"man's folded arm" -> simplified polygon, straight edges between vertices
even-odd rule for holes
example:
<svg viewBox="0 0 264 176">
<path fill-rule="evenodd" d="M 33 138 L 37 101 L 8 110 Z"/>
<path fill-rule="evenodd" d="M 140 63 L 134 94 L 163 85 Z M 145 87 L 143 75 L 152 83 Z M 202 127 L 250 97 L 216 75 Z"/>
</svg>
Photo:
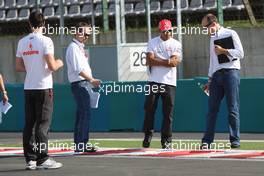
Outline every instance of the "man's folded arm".
<svg viewBox="0 0 264 176">
<path fill-rule="evenodd" d="M 148 52 L 147 55 L 147 65 L 150 66 L 157 66 L 172 67 L 176 67 L 181 61 L 179 57 L 179 56 L 174 55 L 169 58 L 171 59 L 166 60 L 160 59 L 156 57 L 155 57 L 154 53 L 150 52 Z"/>
</svg>

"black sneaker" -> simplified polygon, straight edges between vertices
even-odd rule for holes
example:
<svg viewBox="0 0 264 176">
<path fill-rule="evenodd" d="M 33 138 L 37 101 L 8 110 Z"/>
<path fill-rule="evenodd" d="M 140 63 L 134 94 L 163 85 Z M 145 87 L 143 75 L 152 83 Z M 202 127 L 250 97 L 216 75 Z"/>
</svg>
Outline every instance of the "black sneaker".
<svg viewBox="0 0 264 176">
<path fill-rule="evenodd" d="M 210 144 L 206 143 L 202 143 L 200 147 L 200 150 L 210 150 Z"/>
<path fill-rule="evenodd" d="M 233 149 L 240 148 L 240 144 L 235 143 L 231 143 L 231 148 Z"/>
<path fill-rule="evenodd" d="M 89 147 L 84 150 L 85 153 L 96 152 L 98 150 L 94 147 Z"/>
<path fill-rule="evenodd" d="M 171 149 L 172 148 L 171 144 L 172 146 L 172 139 L 170 138 L 165 138 L 167 139 L 162 139 L 161 141 L 161 145 L 162 149 Z"/>
<path fill-rule="evenodd" d="M 162 149 L 172 149 L 172 143 L 170 142 L 161 142 L 161 145 Z"/>
<path fill-rule="evenodd" d="M 152 137 L 153 136 L 147 135 L 145 135 L 142 145 L 143 148 L 149 148 L 150 146 L 151 141 Z"/>
</svg>

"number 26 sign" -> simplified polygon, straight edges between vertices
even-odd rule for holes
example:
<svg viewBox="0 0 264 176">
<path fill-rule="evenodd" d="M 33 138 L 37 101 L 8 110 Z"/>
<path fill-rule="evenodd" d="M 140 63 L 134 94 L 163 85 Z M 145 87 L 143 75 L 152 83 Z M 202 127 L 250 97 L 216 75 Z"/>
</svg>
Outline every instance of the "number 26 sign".
<svg viewBox="0 0 264 176">
<path fill-rule="evenodd" d="M 145 72 L 147 71 L 146 62 L 146 47 L 131 47 L 130 50 L 130 71 L 133 72 Z"/>
</svg>

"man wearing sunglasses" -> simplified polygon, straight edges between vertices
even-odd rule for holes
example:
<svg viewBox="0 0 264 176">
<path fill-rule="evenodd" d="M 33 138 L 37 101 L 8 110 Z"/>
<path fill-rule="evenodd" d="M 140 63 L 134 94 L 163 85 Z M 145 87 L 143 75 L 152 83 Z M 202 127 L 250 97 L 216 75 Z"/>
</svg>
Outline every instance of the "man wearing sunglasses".
<svg viewBox="0 0 264 176">
<path fill-rule="evenodd" d="M 231 148 L 240 148 L 240 134 L 239 129 L 240 125 L 239 118 L 239 94 L 240 76 L 239 72 L 240 68 L 240 59 L 244 58 L 244 53 L 242 45 L 239 37 L 237 33 L 233 30 L 222 27 L 218 22 L 216 16 L 212 14 L 207 14 L 202 21 L 202 26 L 208 29 L 210 36 L 210 63 L 208 75 L 209 76 L 209 80 L 205 88 L 210 93 L 208 105 L 209 105 L 209 111 L 206 118 L 206 128 L 204 136 L 202 139 L 202 144 L 201 148 L 206 149 L 210 148 L 210 144 L 213 143 L 214 139 L 215 127 L 217 115 L 221 101 L 226 95 L 227 108 L 228 112 L 229 132 L 230 136 L 229 137 L 230 143 Z"/>
<path fill-rule="evenodd" d="M 83 22 L 77 23 L 76 30 L 77 32 L 74 36 L 74 38 L 70 44 L 67 49 L 66 56 L 67 65 L 68 69 L 68 78 L 71 85 L 71 90 L 77 105 L 76 117 L 75 121 L 74 134 L 75 152 L 79 153 L 80 152 L 88 152 L 95 151 L 94 147 L 89 145 L 88 140 L 89 142 L 89 128 L 91 115 L 90 96 L 88 90 L 93 87 L 97 87 L 100 85 L 101 81 L 97 79 L 93 78 L 92 72 L 90 66 L 88 62 L 88 56 L 84 48 L 86 42 L 87 42 L 92 29 L 91 26 Z"/>
<path fill-rule="evenodd" d="M 164 19 L 159 22 L 160 35 L 156 37 L 149 41 L 147 49 L 147 64 L 149 68 L 149 84 L 151 88 L 150 94 L 146 96 L 145 101 L 144 110 L 145 108 L 145 118 L 143 127 L 143 131 L 145 135 L 142 146 L 147 149 L 150 145 L 150 144 L 154 130 L 154 118 L 159 98 L 160 96 L 162 100 L 163 120 L 161 130 L 161 145 L 163 149 L 170 148 L 172 140 L 172 125 L 174 106 L 175 95 L 176 85 L 176 77 L 177 73 L 176 66 L 180 64 L 181 60 L 181 53 L 182 47 L 180 43 L 176 40 L 172 38 L 172 25 L 170 20 Z"/>
</svg>

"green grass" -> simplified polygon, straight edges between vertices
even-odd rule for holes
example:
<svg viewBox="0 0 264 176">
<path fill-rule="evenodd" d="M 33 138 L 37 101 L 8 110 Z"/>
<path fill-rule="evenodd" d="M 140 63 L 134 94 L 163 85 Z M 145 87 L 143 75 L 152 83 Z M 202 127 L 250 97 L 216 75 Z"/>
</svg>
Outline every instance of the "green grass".
<svg viewBox="0 0 264 176">
<path fill-rule="evenodd" d="M 90 143 L 99 147 L 100 148 L 141 148 L 142 141 L 140 140 L 131 141 L 115 140 L 91 140 Z M 173 149 L 195 149 L 199 148 L 200 141 L 192 141 L 184 140 L 180 141 L 176 140 L 178 141 L 173 141 Z M 247 142 L 241 141 L 241 150 L 264 150 L 264 141 L 258 142 Z M 229 143 L 226 141 L 216 141 L 215 145 L 217 149 L 229 149 Z M 72 146 L 73 141 L 51 141 L 50 143 L 53 145 L 57 145 L 57 146 L 65 144 L 65 145 Z M 154 139 L 151 143 L 151 148 L 160 148 L 160 142 Z M 22 147 L 22 144 L 0 144 L 0 147 Z"/>
</svg>

